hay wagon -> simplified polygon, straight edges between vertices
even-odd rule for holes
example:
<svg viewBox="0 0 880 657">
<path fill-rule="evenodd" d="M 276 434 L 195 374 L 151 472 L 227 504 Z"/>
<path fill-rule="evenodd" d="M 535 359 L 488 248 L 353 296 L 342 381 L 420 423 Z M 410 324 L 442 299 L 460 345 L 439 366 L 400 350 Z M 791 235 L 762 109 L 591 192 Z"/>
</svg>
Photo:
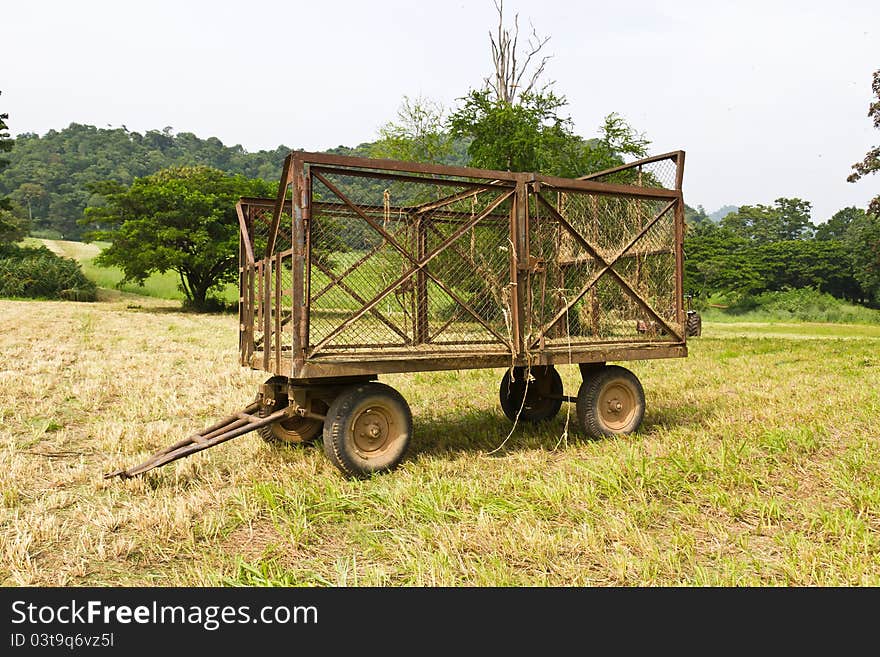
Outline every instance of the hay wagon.
<svg viewBox="0 0 880 657">
<path fill-rule="evenodd" d="M 347 476 L 364 476 L 393 469 L 404 456 L 414 430 L 410 408 L 400 393 L 377 379 L 383 374 L 498 367 L 500 407 L 511 421 L 538 422 L 553 418 L 564 402 L 574 402 L 581 429 L 591 437 L 633 433 L 640 425 L 646 407 L 643 389 L 633 371 L 610 362 L 687 356 L 687 322 L 682 285 L 684 210 L 682 187 L 684 152 L 677 151 L 644 159 L 578 179 L 293 151 L 285 159 L 277 199 L 241 198 L 236 207 L 240 232 L 239 364 L 270 374 L 253 403 L 240 412 L 157 453 L 142 465 L 108 474 L 130 477 L 256 429 L 266 440 L 295 444 L 323 437 L 325 454 Z M 583 381 L 575 397 L 566 395 L 556 365 L 579 364 Z"/>
</svg>

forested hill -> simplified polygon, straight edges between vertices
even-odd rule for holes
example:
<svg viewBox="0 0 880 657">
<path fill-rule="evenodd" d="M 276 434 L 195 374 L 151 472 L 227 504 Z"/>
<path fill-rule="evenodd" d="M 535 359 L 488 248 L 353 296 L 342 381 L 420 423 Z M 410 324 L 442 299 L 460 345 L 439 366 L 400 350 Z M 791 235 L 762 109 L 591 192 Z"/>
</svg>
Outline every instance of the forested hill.
<svg viewBox="0 0 880 657">
<path fill-rule="evenodd" d="M 15 138 L 14 146 L 8 155 L 9 165 L 0 172 L 0 197 L 9 196 L 29 219 L 32 235 L 52 238 L 78 240 L 87 228 L 77 223 L 87 206 L 98 201 L 89 190 L 89 183 L 113 179 L 128 186 L 135 178 L 149 175 L 169 166 L 206 165 L 228 172 L 271 181 L 279 180 L 284 158 L 292 148 L 283 144 L 273 150 L 247 151 L 240 145 L 226 146 L 216 137 L 202 138 L 187 132 L 173 133 L 171 128 L 140 133 L 123 128 L 103 128 L 73 123 L 61 131 L 51 130 L 44 135 L 25 133 Z M 467 141 L 455 140 L 443 163 L 455 165 L 467 165 Z M 323 151 L 336 154 L 369 156 L 375 142 L 365 142 L 353 147 L 340 145 Z M 688 206 L 687 216 L 699 214 Z"/>
<path fill-rule="evenodd" d="M 280 178 L 283 161 L 292 147 L 281 145 L 273 150 L 247 151 L 240 145 L 226 146 L 216 137 L 202 138 L 187 132 L 175 133 L 169 128 L 141 133 L 129 131 L 125 127 L 105 128 L 73 123 L 62 131 L 50 130 L 43 136 L 27 132 L 15 138 L 12 150 L 6 155 L 10 165 L 0 171 L 0 197 L 9 196 L 29 220 L 32 235 L 50 238 L 79 240 L 88 228 L 77 223 L 82 218 L 84 208 L 99 201 L 89 190 L 90 183 L 112 179 L 127 186 L 135 179 L 171 166 L 207 165 L 230 173 L 239 173 L 248 177 L 276 181 Z M 456 138 L 441 162 L 453 165 L 466 165 L 468 141 Z M 336 154 L 369 156 L 376 142 L 365 142 L 353 147 L 340 145 L 323 151 Z M 688 206 L 688 217 L 697 212 Z"/>
<path fill-rule="evenodd" d="M 273 181 L 280 177 L 283 160 L 291 148 L 283 144 L 273 150 L 247 151 L 239 145 L 227 146 L 215 137 L 203 139 L 186 132 L 173 134 L 170 128 L 140 133 L 121 128 L 102 128 L 74 123 L 60 131 L 51 130 L 42 136 L 31 133 L 19 135 L 8 157 L 10 165 L 0 173 L 0 199 L 7 194 L 30 215 L 33 232 L 57 238 L 78 239 L 85 228 L 76 224 L 90 200 L 89 183 L 111 179 L 129 185 L 134 178 L 144 176 L 170 166 L 205 164 L 228 172 Z M 338 153 L 366 152 L 368 144 L 353 148 L 338 147 L 331 150 Z"/>
</svg>

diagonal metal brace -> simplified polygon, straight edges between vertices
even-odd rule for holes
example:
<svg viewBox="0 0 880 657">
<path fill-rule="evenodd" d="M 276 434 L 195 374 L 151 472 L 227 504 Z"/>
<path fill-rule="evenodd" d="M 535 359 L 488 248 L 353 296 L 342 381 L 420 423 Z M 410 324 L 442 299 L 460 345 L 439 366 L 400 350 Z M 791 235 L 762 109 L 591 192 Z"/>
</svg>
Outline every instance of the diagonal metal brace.
<svg viewBox="0 0 880 657">
<path fill-rule="evenodd" d="M 261 401 L 255 401 L 242 410 L 182 440 L 156 452 L 147 460 L 136 466 L 104 474 L 105 480 L 118 476 L 127 479 L 208 448 L 288 417 L 297 412 L 297 407 L 293 404 L 264 417 L 254 415 L 261 407 Z"/>
</svg>

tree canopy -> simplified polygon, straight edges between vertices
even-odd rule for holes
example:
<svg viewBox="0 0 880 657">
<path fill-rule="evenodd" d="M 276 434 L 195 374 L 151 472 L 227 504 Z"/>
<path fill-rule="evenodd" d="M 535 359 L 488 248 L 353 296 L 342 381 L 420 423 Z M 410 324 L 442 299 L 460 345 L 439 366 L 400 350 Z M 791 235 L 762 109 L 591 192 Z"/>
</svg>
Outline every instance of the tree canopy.
<svg viewBox="0 0 880 657">
<path fill-rule="evenodd" d="M 170 127 L 138 133 L 124 127 L 108 128 L 72 123 L 62 130 L 51 130 L 41 136 L 29 132 L 15 137 L 15 149 L 9 154 L 10 165 L 4 170 L 0 170 L 0 197 L 8 194 L 18 206 L 23 217 L 33 216 L 33 233 L 44 237 L 78 240 L 90 227 L 79 221 L 88 205 L 101 202 L 88 187 L 93 183 L 113 179 L 123 185 L 130 185 L 135 178 L 147 176 L 169 167 L 202 165 L 252 178 L 278 181 L 284 158 L 291 149 L 282 145 L 272 150 L 249 152 L 238 145 L 226 146 L 216 137 L 201 138 L 186 132 L 174 134 Z"/>
<path fill-rule="evenodd" d="M 552 93 L 522 95 L 516 104 L 492 97 L 492 91 L 486 89 L 470 91 L 460 108 L 450 117 L 449 123 L 453 136 L 470 139 L 468 150 L 471 166 L 496 170 L 553 172 L 556 168 L 560 153 L 569 149 L 571 142 L 579 139 L 573 133 L 569 119 L 560 117 L 557 112 L 566 104 L 565 99 Z"/>
<path fill-rule="evenodd" d="M 852 165 L 853 172 L 846 178 L 850 182 L 856 182 L 866 175 L 877 173 L 880 169 L 880 145 L 869 150 L 862 161 Z M 880 129 L 880 68 L 873 73 L 872 91 L 876 99 L 869 104 L 868 117 L 872 119 L 874 127 Z M 868 212 L 880 218 L 880 193 L 869 203 Z"/>
<path fill-rule="evenodd" d="M 630 127 L 615 111 L 606 116 L 598 138 L 585 139 L 576 133 L 571 118 L 562 114 L 568 99 L 552 90 L 553 83 L 542 80 L 549 57 L 541 54 L 550 37 L 539 37 L 534 28 L 525 48 L 520 48 L 518 15 L 514 17 L 514 26 L 511 30 L 504 26 L 503 1 L 496 4 L 498 22 L 496 34 L 490 33 L 490 46 L 493 74 L 485 77 L 483 89 L 472 89 L 460 99 L 461 104 L 448 118 L 447 124 L 452 136 L 467 140 L 470 164 L 476 167 L 501 170 L 534 172 L 571 177 L 577 177 L 622 164 L 624 155 L 645 156 L 650 142 Z"/>
<path fill-rule="evenodd" d="M 380 139 L 370 145 L 368 154 L 373 157 L 410 161 L 443 164 L 455 159 L 460 159 L 459 147 L 454 138 L 445 128 L 445 108 L 439 103 L 423 97 L 411 98 L 404 96 L 397 113 L 397 120 L 386 123 L 379 130 Z"/>
<path fill-rule="evenodd" d="M 15 242 L 25 236 L 29 227 L 18 208 L 11 200 L 0 193 L 0 244 Z M 7 122 L 9 113 L 0 113 L 0 172 L 8 166 L 11 160 L 1 155 L 7 153 L 13 150 L 14 141 L 10 138 Z"/>
<path fill-rule="evenodd" d="M 187 305 L 197 309 L 206 309 L 209 305 L 208 294 L 235 280 L 239 241 L 239 227 L 234 206 L 241 196 L 271 197 L 275 195 L 278 184 L 231 174 L 206 166 L 168 168 L 135 180 L 128 187 L 112 180 L 89 185 L 90 191 L 105 200 L 103 205 L 88 207 L 83 220 L 103 227 L 86 233 L 89 240 L 103 240 L 111 243 L 95 260 L 101 266 L 118 266 L 124 273 L 123 281 L 141 284 L 154 272 L 177 271 Z"/>
<path fill-rule="evenodd" d="M 811 219 L 811 202 L 799 199 L 777 198 L 773 206 L 757 205 L 743 205 L 738 210 L 727 215 L 721 221 L 721 225 L 729 229 L 735 234 L 753 243 L 763 243 L 787 240 L 794 240 L 810 237 L 814 229 Z"/>
<path fill-rule="evenodd" d="M 827 221 L 816 226 L 808 222 L 810 203 L 796 198 L 780 198 L 771 206 L 743 206 L 717 223 L 705 219 L 697 213 L 689 215 L 685 240 L 685 286 L 688 291 L 699 296 L 721 293 L 738 298 L 787 289 L 812 288 L 846 300 L 869 304 L 880 302 L 880 286 L 866 273 L 871 250 L 863 248 L 872 224 L 863 210 L 853 207 L 842 209 Z"/>
</svg>

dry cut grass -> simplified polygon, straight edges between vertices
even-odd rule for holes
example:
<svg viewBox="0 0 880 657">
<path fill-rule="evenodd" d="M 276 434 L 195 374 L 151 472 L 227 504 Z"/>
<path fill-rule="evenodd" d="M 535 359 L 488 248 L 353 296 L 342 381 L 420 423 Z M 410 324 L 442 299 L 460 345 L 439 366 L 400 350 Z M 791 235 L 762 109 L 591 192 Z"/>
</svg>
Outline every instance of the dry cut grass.
<svg viewBox="0 0 880 657">
<path fill-rule="evenodd" d="M 277 449 L 251 434 L 131 480 L 103 480 L 102 473 L 143 460 L 149 453 L 247 404 L 266 375 L 237 366 L 236 317 L 180 313 L 175 302 L 141 298 L 133 308 L 123 299 L 96 304 L 0 301 L 0 581 L 5 585 L 56 585 L 651 586 L 880 585 L 880 327 L 705 325 L 703 337 L 692 340 L 688 359 L 628 363 L 645 386 L 648 410 L 640 433 L 624 438 L 588 442 L 580 434 L 573 407 L 542 428 L 519 427 L 498 452 L 510 429 L 496 399 L 501 370 L 471 370 L 381 377 L 405 396 L 413 409 L 416 438 L 400 470 L 365 481 L 346 481 L 316 447 Z M 575 394 L 580 379 L 575 365 L 560 368 L 568 394 Z"/>
</svg>

